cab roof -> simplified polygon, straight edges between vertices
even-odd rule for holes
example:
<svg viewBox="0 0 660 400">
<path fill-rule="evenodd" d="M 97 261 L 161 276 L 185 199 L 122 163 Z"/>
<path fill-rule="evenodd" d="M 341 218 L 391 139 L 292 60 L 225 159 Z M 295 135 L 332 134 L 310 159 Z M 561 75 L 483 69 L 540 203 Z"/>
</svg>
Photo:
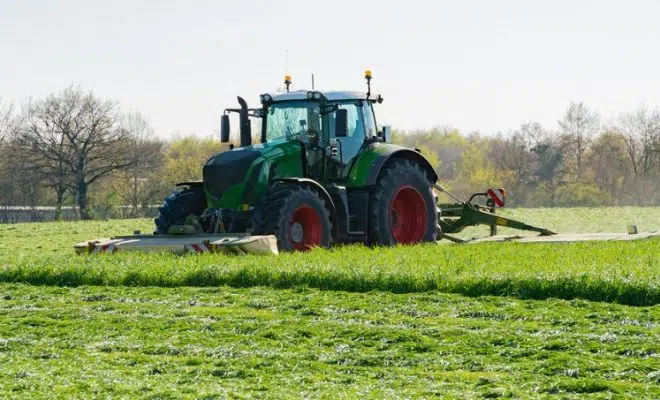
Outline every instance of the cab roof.
<svg viewBox="0 0 660 400">
<path fill-rule="evenodd" d="M 328 101 L 355 100 L 366 100 L 368 95 L 364 92 L 354 91 L 320 91 Z M 308 90 L 298 90 L 290 92 L 270 94 L 272 96 L 273 102 L 277 102 L 295 100 L 306 100 L 307 96 Z M 373 101 L 377 101 L 378 95 L 372 94 L 368 100 Z"/>
</svg>

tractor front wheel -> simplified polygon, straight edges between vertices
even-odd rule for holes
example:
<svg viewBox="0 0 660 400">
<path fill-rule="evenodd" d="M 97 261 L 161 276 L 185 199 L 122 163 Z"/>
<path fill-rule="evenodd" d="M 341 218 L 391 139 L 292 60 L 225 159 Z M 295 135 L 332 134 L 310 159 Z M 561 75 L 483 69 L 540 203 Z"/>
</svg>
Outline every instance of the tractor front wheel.
<svg viewBox="0 0 660 400">
<path fill-rule="evenodd" d="M 324 202 L 316 192 L 307 187 L 290 184 L 276 184 L 270 191 L 258 213 L 257 222 L 257 233 L 262 234 L 272 234 L 276 236 L 279 249 L 285 251 L 305 251 L 315 247 L 329 247 L 331 239 L 331 224 L 329 215 Z"/>
<path fill-rule="evenodd" d="M 370 201 L 370 239 L 373 244 L 384 245 L 409 244 L 436 241 L 437 210 L 430 183 L 425 172 L 415 163 L 405 160 L 396 161 L 385 167 L 380 176 Z"/>
<path fill-rule="evenodd" d="M 167 235 L 169 228 L 173 225 L 179 225 L 183 224 L 186 218 L 191 215 L 197 216 L 201 215 L 206 207 L 206 201 L 202 187 L 195 186 L 183 190 L 177 191 L 165 198 L 165 202 L 159 209 L 159 215 L 154 220 L 156 227 L 155 234 Z"/>
</svg>

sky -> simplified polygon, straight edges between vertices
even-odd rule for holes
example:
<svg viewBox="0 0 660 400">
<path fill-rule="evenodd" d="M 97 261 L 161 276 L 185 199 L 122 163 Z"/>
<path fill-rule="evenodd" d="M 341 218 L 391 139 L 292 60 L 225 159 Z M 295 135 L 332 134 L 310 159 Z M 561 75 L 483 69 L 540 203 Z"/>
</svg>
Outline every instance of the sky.
<svg viewBox="0 0 660 400">
<path fill-rule="evenodd" d="M 123 110 L 136 110 L 145 115 L 161 138 L 191 134 L 208 137 L 218 131 L 222 109 L 236 106 L 236 95 L 244 96 L 251 106 L 258 106 L 259 94 L 281 89 L 285 71 L 294 77 L 293 89 L 309 89 L 314 72 L 317 90 L 364 90 L 363 70 L 373 70 L 373 88 L 386 99 L 376 110 L 378 123 L 408 130 L 450 125 L 466 132 L 479 131 L 485 134 L 510 131 L 531 120 L 553 130 L 569 103 L 582 101 L 608 119 L 643 106 L 653 108 L 660 105 L 660 2 L 651 0 L 447 1 L 336 0 L 331 2 L 281 0 L 277 1 L 71 0 L 0 0 L 0 98 L 19 104 L 29 97 L 39 98 L 75 84 L 120 103 Z"/>
</svg>

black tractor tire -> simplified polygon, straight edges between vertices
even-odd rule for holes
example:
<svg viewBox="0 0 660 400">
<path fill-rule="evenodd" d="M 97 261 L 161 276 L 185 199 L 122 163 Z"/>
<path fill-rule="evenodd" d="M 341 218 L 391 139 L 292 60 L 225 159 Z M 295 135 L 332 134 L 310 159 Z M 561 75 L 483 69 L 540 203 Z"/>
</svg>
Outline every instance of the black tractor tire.
<svg viewBox="0 0 660 400">
<path fill-rule="evenodd" d="M 332 227 L 329 213 L 323 200 L 316 191 L 302 185 L 286 183 L 277 183 L 269 189 L 264 202 L 259 208 L 255 217 L 256 233 L 262 235 L 276 235 L 279 251 L 305 251 L 315 247 L 329 247 L 331 242 L 331 231 Z"/>
<path fill-rule="evenodd" d="M 159 214 L 154 220 L 156 227 L 154 234 L 159 234 L 164 235 L 168 233 L 169 228 L 173 225 L 182 225 L 187 217 L 191 215 L 198 216 L 202 214 L 206 207 L 206 201 L 203 189 L 202 187 L 191 187 L 177 192 L 175 192 L 166 197 L 163 205 L 159 209 Z"/>
<path fill-rule="evenodd" d="M 369 238 L 371 244 L 390 246 L 400 244 L 410 244 L 422 242 L 434 242 L 437 237 L 438 211 L 432 190 L 432 185 L 427 174 L 417 163 L 407 160 L 395 160 L 384 167 L 380 174 L 375 188 L 370 198 L 369 223 Z"/>
</svg>

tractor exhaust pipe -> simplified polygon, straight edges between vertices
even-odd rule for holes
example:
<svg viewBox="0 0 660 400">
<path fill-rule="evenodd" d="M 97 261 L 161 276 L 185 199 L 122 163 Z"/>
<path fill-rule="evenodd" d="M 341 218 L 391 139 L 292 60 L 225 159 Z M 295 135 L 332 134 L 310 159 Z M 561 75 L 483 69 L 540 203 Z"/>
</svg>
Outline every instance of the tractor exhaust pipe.
<svg viewBox="0 0 660 400">
<path fill-rule="evenodd" d="M 246 102 L 240 95 L 237 99 L 239 104 L 241 108 L 239 113 L 240 117 L 240 146 L 243 147 L 252 145 L 251 125 L 250 120 L 248 114 L 248 106 Z"/>
</svg>

